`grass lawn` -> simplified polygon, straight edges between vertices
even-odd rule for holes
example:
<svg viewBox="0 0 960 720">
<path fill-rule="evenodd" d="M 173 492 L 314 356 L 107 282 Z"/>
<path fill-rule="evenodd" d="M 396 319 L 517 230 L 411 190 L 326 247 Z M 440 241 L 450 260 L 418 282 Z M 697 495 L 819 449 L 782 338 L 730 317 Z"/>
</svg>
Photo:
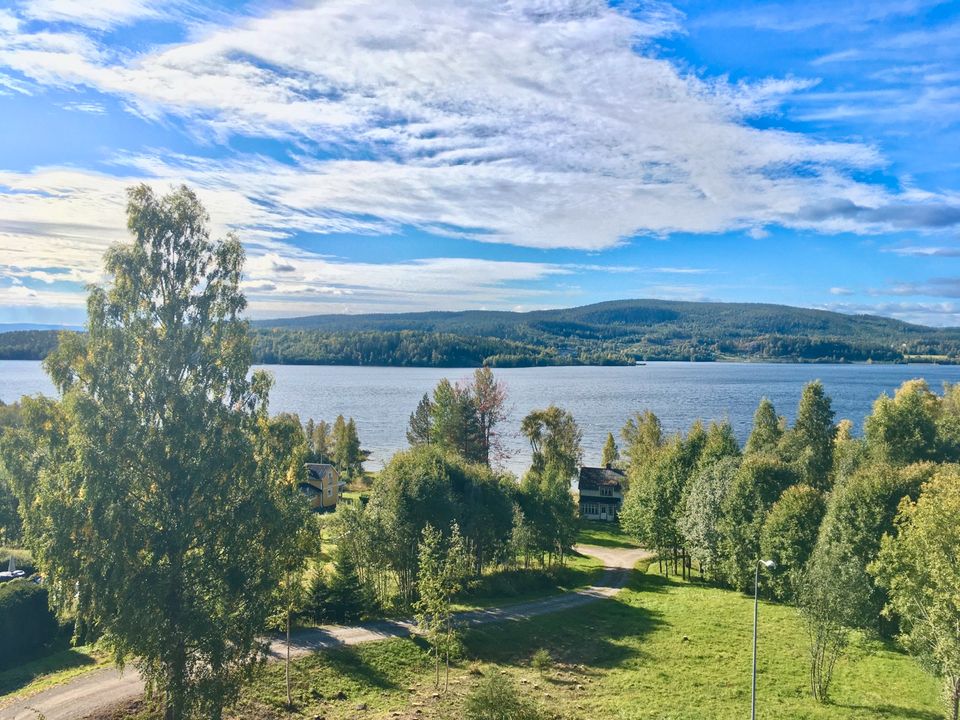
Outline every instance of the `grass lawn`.
<svg viewBox="0 0 960 720">
<path fill-rule="evenodd" d="M 416 718 L 440 720 L 459 717 L 464 696 L 483 674 L 505 673 L 515 677 L 525 696 L 539 699 L 549 716 L 586 720 L 596 718 L 678 720 L 740 720 L 749 714 L 752 599 L 737 593 L 661 578 L 653 574 L 637 574 L 627 589 L 615 598 L 555 615 L 471 630 L 464 639 L 467 657 L 452 673 L 451 691 L 445 695 L 433 688 L 431 663 L 420 640 L 393 640 L 307 657 L 294 663 L 295 710 L 284 710 L 283 664 L 266 666 L 231 716 L 243 720 L 258 718 Z M 808 694 L 805 636 L 794 609 L 766 603 L 761 607 L 758 717 L 771 719 L 858 720 L 869 718 L 901 718 L 935 720 L 943 717 L 939 702 L 939 683 L 891 645 L 858 638 L 837 666 L 831 704 L 819 705 Z M 531 655 L 544 647 L 555 659 L 555 666 L 541 673 L 530 667 Z"/>
<path fill-rule="evenodd" d="M 622 531 L 618 523 L 613 523 L 585 520 L 581 520 L 576 543 L 606 547 L 621 548 L 636 548 L 640 547 L 637 542 Z"/>
</svg>

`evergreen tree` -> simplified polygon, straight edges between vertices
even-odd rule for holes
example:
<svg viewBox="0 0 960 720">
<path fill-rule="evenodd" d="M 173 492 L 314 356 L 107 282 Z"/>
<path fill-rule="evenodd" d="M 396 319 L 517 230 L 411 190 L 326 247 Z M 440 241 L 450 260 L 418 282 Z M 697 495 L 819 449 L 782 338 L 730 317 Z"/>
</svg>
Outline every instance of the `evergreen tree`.
<svg viewBox="0 0 960 720">
<path fill-rule="evenodd" d="M 320 567 L 312 578 L 308 595 L 308 609 L 311 616 L 315 621 L 323 623 L 353 624 L 360 621 L 371 603 L 353 560 L 346 548 L 338 545 L 334 557 L 334 565 L 332 573 L 328 577 Z"/>
<path fill-rule="evenodd" d="M 431 427 L 430 434 L 431 442 L 448 451 L 454 452 L 470 462 L 482 462 L 484 453 L 480 428 L 475 401 L 468 389 L 453 384 L 448 379 L 442 379 L 434 390 L 431 409 Z"/>
<path fill-rule="evenodd" d="M 604 467 L 611 467 L 617 464 L 620 457 L 619 450 L 612 433 L 608 433 L 608 435 L 602 451 L 601 464 Z"/>
<path fill-rule="evenodd" d="M 753 427 L 745 447 L 745 453 L 771 453 L 775 452 L 783 434 L 782 421 L 776 414 L 773 403 L 768 398 L 762 398 L 754 414 Z"/>
<path fill-rule="evenodd" d="M 346 448 L 344 453 L 349 475 L 352 477 L 362 477 L 364 472 L 362 464 L 363 460 L 363 455 L 355 421 L 351 416 L 347 424 L 345 437 L 346 443 Z"/>
<path fill-rule="evenodd" d="M 822 383 L 816 381 L 804 386 L 795 423 L 785 440 L 787 456 L 798 465 L 802 481 L 811 487 L 826 491 L 832 486 L 833 451 L 836 429 L 833 423 L 834 413 L 831 406 L 831 400 L 825 393 Z"/>
<path fill-rule="evenodd" d="M 697 464 L 704 466 L 712 464 L 726 458 L 738 458 L 741 453 L 739 444 L 734 434 L 733 429 L 728 421 L 717 423 L 711 423 L 701 450 L 698 455 Z"/>
<path fill-rule="evenodd" d="M 416 410 L 410 415 L 406 437 L 411 447 L 415 447 L 421 445 L 426 445 L 431 442 L 432 408 L 432 403 L 429 394 L 425 393 L 418 404 Z"/>
</svg>

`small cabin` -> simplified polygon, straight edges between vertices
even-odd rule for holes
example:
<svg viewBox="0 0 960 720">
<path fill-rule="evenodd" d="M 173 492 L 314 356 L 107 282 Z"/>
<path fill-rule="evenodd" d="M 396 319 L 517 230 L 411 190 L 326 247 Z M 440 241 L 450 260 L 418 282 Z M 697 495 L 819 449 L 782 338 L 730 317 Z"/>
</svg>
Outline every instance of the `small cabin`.
<svg viewBox="0 0 960 720">
<path fill-rule="evenodd" d="M 623 488 L 626 478 L 624 471 L 608 466 L 604 467 L 581 467 L 578 481 L 579 503 L 579 511 L 580 517 L 585 519 L 612 522 L 617 520 L 623 501 Z"/>
<path fill-rule="evenodd" d="M 299 484 L 300 490 L 311 499 L 311 509 L 317 512 L 333 511 L 339 501 L 346 483 L 340 479 L 339 473 L 333 465 L 325 463 L 305 463 L 307 478 Z"/>
</svg>

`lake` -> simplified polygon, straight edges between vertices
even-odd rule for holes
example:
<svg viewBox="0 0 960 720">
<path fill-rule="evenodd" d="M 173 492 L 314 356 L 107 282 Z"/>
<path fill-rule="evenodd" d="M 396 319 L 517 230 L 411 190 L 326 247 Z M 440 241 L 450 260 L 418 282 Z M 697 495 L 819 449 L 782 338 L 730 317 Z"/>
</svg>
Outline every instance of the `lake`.
<svg viewBox="0 0 960 720">
<path fill-rule="evenodd" d="M 820 378 L 832 399 L 837 419 L 850 418 L 859 430 L 875 399 L 882 392 L 890 393 L 905 380 L 922 376 L 938 392 L 944 382 L 960 382 L 960 366 L 912 365 L 834 365 L 660 362 L 634 367 L 564 367 L 501 369 L 494 372 L 508 387 L 510 414 L 503 427 L 511 457 L 504 465 L 519 474 L 529 462 L 529 449 L 518 431 L 520 420 L 529 410 L 553 403 L 572 411 L 584 434 L 585 463 L 599 463 L 601 449 L 608 431 L 619 437 L 619 429 L 633 412 L 649 409 L 658 415 L 666 432 L 686 429 L 696 419 L 730 421 L 741 441 L 746 439 L 757 403 L 764 395 L 773 401 L 778 412 L 792 420 L 804 383 Z M 424 392 L 429 392 L 442 377 L 455 381 L 471 376 L 471 369 L 391 368 L 332 366 L 264 366 L 275 378 L 269 410 L 297 413 L 304 421 L 310 417 L 331 421 L 339 414 L 355 417 L 363 447 L 372 452 L 368 469 L 378 469 L 393 452 L 406 446 L 405 432 L 408 419 Z M 38 361 L 0 361 L 0 401 L 11 402 L 26 394 L 54 392 Z"/>
</svg>

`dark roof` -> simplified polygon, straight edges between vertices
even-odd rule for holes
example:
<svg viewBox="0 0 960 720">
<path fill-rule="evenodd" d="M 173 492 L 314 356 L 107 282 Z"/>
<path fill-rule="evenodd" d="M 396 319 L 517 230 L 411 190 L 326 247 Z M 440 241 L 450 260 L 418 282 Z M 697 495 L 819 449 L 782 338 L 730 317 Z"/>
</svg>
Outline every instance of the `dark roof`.
<svg viewBox="0 0 960 720">
<path fill-rule="evenodd" d="M 579 478 L 579 488 L 584 489 L 596 489 L 602 486 L 611 486 L 616 488 L 620 488 L 622 483 L 626 478 L 625 473 L 621 470 L 610 467 L 581 467 Z"/>
</svg>

